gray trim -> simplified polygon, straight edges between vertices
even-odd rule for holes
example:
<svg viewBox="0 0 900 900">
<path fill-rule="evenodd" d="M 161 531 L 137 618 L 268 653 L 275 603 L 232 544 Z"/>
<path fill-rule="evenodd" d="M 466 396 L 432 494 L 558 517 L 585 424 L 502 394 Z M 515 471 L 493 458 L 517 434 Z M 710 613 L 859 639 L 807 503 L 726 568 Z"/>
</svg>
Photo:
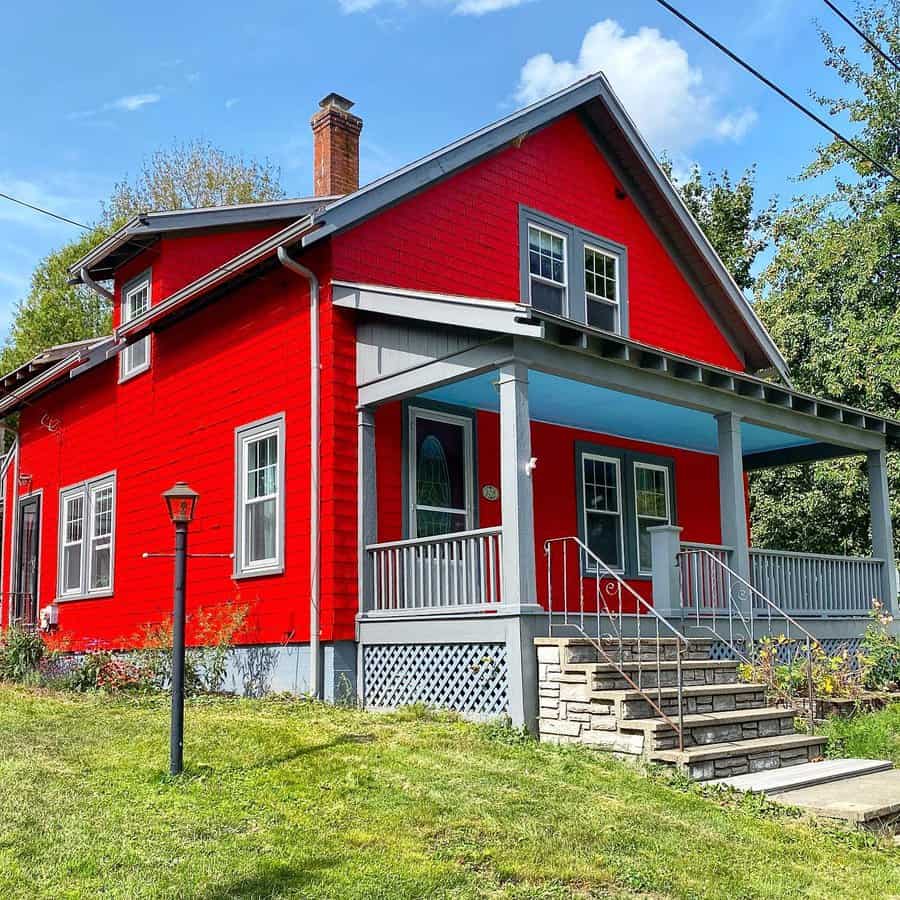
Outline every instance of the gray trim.
<svg viewBox="0 0 900 900">
<path fill-rule="evenodd" d="M 780 449 L 750 453 L 744 453 L 744 470 L 748 472 L 758 470 L 845 457 L 854 455 L 859 452 L 842 447 L 824 443 L 818 443 L 809 445 L 797 446 Z"/>
<path fill-rule="evenodd" d="M 374 575 L 366 547 L 377 540 L 377 510 L 378 506 L 375 417 L 372 410 L 363 408 L 358 411 L 358 426 L 357 430 L 358 450 L 358 516 L 357 520 L 358 534 L 358 611 L 363 614 L 372 602 L 374 586 Z"/>
<path fill-rule="evenodd" d="M 619 460 L 621 483 L 620 487 L 622 510 L 623 577 L 629 580 L 651 580 L 652 572 L 641 573 L 638 560 L 636 494 L 634 479 L 634 465 L 644 463 L 664 468 L 668 471 L 668 486 L 670 518 L 669 527 L 678 524 L 675 483 L 675 461 L 673 457 L 657 454 L 644 453 L 621 447 L 586 441 L 576 441 L 574 445 L 574 459 L 576 482 L 576 508 L 579 539 L 586 545 L 584 495 L 583 454 L 592 454 Z M 589 567 L 583 556 L 579 563 L 583 577 L 595 575 L 594 570 Z"/>
<path fill-rule="evenodd" d="M 411 409 L 417 409 L 425 412 L 429 411 L 468 420 L 469 426 L 470 481 L 469 488 L 472 507 L 471 513 L 472 521 L 466 530 L 473 530 L 479 528 L 480 510 L 478 484 L 478 455 L 477 416 L 476 411 L 469 408 L 434 401 L 423 398 L 408 398 L 402 402 L 401 460 L 402 464 L 401 481 L 401 492 L 403 507 L 401 534 L 403 541 L 410 538 L 413 505 L 409 479 L 411 462 L 410 449 Z"/>
<path fill-rule="evenodd" d="M 234 529 L 234 569 L 232 577 L 236 579 L 250 578 L 283 573 L 285 564 L 285 529 L 286 525 L 285 506 L 286 436 L 285 413 L 281 412 L 273 415 L 235 428 L 234 435 L 235 458 Z M 274 562 L 265 565 L 249 567 L 244 563 L 243 512 L 242 506 L 244 465 L 242 446 L 244 442 L 272 429 L 276 430 L 279 451 L 277 476 L 278 490 L 276 537 L 276 557 Z"/>
<path fill-rule="evenodd" d="M 567 318 L 583 324 L 587 323 L 585 278 L 583 257 L 585 245 L 592 246 L 617 258 L 619 332 L 614 332 L 626 337 L 629 333 L 628 258 L 626 246 L 586 230 L 572 223 L 556 218 L 538 210 L 519 204 L 519 241 L 520 301 L 531 313 L 530 294 L 530 271 L 528 253 L 528 228 L 531 224 L 564 235 L 567 243 L 566 254 L 567 276 Z"/>
<path fill-rule="evenodd" d="M 886 454 L 885 449 L 868 452 L 867 457 L 867 469 L 870 497 L 870 516 L 873 550 L 873 556 L 884 560 L 881 577 L 882 602 L 890 609 L 896 611 L 898 596 L 897 571 L 897 558 L 894 545 Z"/>
</svg>

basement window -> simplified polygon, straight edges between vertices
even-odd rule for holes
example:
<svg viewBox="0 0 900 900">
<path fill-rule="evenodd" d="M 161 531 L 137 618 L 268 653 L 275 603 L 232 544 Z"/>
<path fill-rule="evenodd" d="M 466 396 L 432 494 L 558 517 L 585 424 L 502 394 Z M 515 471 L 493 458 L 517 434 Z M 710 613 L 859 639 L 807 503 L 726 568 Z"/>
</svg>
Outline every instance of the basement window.
<svg viewBox="0 0 900 900">
<path fill-rule="evenodd" d="M 122 289 L 122 313 L 121 320 L 123 324 L 132 321 L 147 311 L 151 304 L 151 274 L 148 270 L 124 285 Z M 120 381 L 124 381 L 150 368 L 151 337 L 147 336 L 125 348 L 120 355 Z"/>
<path fill-rule="evenodd" d="M 284 415 L 280 415 L 239 428 L 236 432 L 237 477 L 236 494 L 235 551 L 235 577 L 282 573 L 284 557 Z"/>
<path fill-rule="evenodd" d="M 115 474 L 109 474 L 60 490 L 60 517 L 58 549 L 59 564 L 57 598 L 63 600 L 110 595 L 113 587 L 113 562 L 115 511 Z"/>
</svg>

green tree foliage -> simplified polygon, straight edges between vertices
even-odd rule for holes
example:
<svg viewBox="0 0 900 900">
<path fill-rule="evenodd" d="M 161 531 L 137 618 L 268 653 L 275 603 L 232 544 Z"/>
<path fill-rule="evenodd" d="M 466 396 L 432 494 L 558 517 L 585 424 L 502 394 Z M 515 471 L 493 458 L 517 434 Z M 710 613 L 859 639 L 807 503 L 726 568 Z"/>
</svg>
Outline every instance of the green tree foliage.
<svg viewBox="0 0 900 900">
<path fill-rule="evenodd" d="M 775 254 L 760 278 L 762 298 L 756 309 L 786 357 L 797 388 L 894 417 L 900 416 L 900 186 L 837 140 L 820 147 L 801 178 L 833 174 L 836 188 L 828 196 L 797 200 L 774 223 Z M 752 516 L 754 541 L 764 546 L 831 552 L 871 552 L 865 464 L 859 457 L 761 472 L 752 477 Z M 857 63 L 829 34 L 820 30 L 828 64 L 846 85 L 846 97 L 816 99 L 833 115 L 848 118 L 855 126 L 855 140 L 873 156 L 900 175 L 900 75 L 868 47 L 866 64 Z M 900 58 L 900 0 L 859 8 L 856 21 L 892 56 Z M 900 534 L 900 458 L 891 453 L 889 467 L 895 527 Z"/>
<path fill-rule="evenodd" d="M 89 231 L 49 254 L 34 270 L 28 295 L 17 304 L 9 334 L 0 355 L 0 371 L 9 372 L 49 346 L 106 334 L 110 330 L 111 305 L 83 286 L 69 285 L 68 268 L 134 215 L 147 211 L 216 206 L 277 199 L 283 196 L 279 170 L 266 161 L 262 163 L 229 155 L 207 143 L 198 141 L 154 153 L 145 163 L 135 180 L 117 183 L 110 200 L 105 206 L 102 221 Z"/>
<path fill-rule="evenodd" d="M 686 178 L 680 180 L 674 175 L 671 164 L 666 158 L 661 162 L 666 173 L 673 181 L 687 207 L 701 227 L 739 287 L 747 291 L 753 286 L 754 280 L 751 270 L 754 262 L 767 243 L 767 236 L 773 221 L 776 204 L 774 198 L 760 210 L 755 209 L 755 167 L 751 167 L 735 183 L 726 169 L 721 175 L 711 172 L 704 178 L 699 167 L 694 165 Z"/>
</svg>

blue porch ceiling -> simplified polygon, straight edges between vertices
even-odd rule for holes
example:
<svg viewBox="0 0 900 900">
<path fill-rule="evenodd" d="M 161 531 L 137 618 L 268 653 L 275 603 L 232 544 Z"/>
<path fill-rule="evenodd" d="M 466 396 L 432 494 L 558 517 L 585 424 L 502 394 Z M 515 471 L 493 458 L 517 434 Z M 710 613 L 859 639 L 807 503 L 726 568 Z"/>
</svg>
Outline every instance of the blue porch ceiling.
<svg viewBox="0 0 900 900">
<path fill-rule="evenodd" d="M 529 374 L 529 398 L 531 417 L 535 420 L 699 451 L 717 452 L 716 422 L 710 414 L 531 370 Z M 489 411 L 499 411 L 499 397 L 494 385 L 498 376 L 495 371 L 442 387 L 421 395 L 429 400 Z M 785 432 L 742 422 L 741 429 L 745 454 L 808 445 L 816 442 Z"/>
</svg>

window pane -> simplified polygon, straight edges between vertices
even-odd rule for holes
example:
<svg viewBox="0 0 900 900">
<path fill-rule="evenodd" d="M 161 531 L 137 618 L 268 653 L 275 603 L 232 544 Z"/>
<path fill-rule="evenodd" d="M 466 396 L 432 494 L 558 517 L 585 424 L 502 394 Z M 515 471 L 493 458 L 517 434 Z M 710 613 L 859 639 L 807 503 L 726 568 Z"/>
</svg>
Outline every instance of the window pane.
<svg viewBox="0 0 900 900">
<path fill-rule="evenodd" d="M 126 299 L 124 314 L 124 318 L 126 322 L 135 318 L 146 310 L 149 306 L 149 286 L 145 284 L 140 287 L 129 292 Z"/>
<path fill-rule="evenodd" d="M 246 531 L 246 560 L 251 563 L 276 559 L 276 499 L 273 498 L 254 502 L 246 507 L 245 515 Z"/>
<path fill-rule="evenodd" d="M 149 339 L 145 338 L 126 348 L 124 352 L 125 356 L 125 363 L 124 368 L 126 373 L 130 372 L 142 367 L 147 363 L 149 346 L 148 343 Z"/>
<path fill-rule="evenodd" d="M 608 566 L 613 569 L 622 569 L 620 530 L 620 520 L 618 516 L 588 511 L 586 515 L 586 542 L 591 551 Z"/>
<path fill-rule="evenodd" d="M 532 279 L 531 286 L 531 303 L 534 308 L 546 312 L 557 315 L 563 315 L 564 289 L 550 285 Z"/>
<path fill-rule="evenodd" d="M 617 307 L 609 304 L 590 299 L 587 299 L 587 325 L 611 332 L 618 331 L 617 322 L 618 317 L 617 312 Z"/>
<path fill-rule="evenodd" d="M 565 242 L 563 238 L 533 226 L 529 226 L 528 233 L 529 255 L 529 273 L 552 280 L 560 284 L 565 285 Z"/>
<path fill-rule="evenodd" d="M 438 507 L 444 509 L 467 510 L 465 429 L 462 424 L 417 417 L 415 427 L 416 451 L 416 502 L 418 506 Z"/>
<path fill-rule="evenodd" d="M 91 589 L 101 589 L 111 587 L 111 545 L 107 542 L 94 542 L 91 558 Z"/>
<path fill-rule="evenodd" d="M 81 547 L 80 543 L 64 547 L 64 553 L 63 566 L 64 576 L 63 591 L 66 592 L 79 590 L 81 585 Z"/>
<path fill-rule="evenodd" d="M 93 530 L 92 534 L 93 538 L 109 537 L 112 533 L 112 509 L 113 491 L 111 485 L 95 490 L 93 497 Z"/>
<path fill-rule="evenodd" d="M 667 474 L 665 470 L 648 468 L 637 464 L 635 468 L 636 490 L 636 511 L 638 516 L 650 516 L 663 519 L 668 517 L 667 490 Z"/>
<path fill-rule="evenodd" d="M 428 537 L 452 533 L 466 530 L 467 522 L 465 514 L 430 510 L 416 510 L 416 533 L 418 537 Z"/>
<path fill-rule="evenodd" d="M 275 495 L 277 489 L 277 435 L 269 435 L 259 440 L 249 442 L 247 449 L 247 500 Z"/>
<path fill-rule="evenodd" d="M 65 543 L 81 542 L 83 533 L 83 518 L 84 498 L 80 496 L 66 500 L 66 516 Z"/>
<path fill-rule="evenodd" d="M 604 511 L 618 513 L 619 509 L 617 469 L 614 462 L 585 456 L 583 460 L 584 500 L 585 508 L 590 511 Z"/>
</svg>

